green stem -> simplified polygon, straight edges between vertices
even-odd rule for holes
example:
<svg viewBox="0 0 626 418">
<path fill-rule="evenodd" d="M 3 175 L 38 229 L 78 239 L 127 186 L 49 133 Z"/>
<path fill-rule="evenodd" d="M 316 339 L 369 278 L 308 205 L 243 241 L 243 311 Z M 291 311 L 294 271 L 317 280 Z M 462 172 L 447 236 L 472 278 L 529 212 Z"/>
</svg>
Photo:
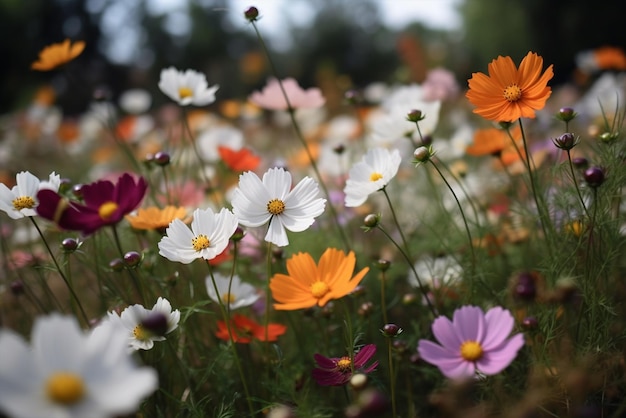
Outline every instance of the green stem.
<svg viewBox="0 0 626 418">
<path fill-rule="evenodd" d="M 381 306 L 383 317 L 384 324 L 388 323 L 387 313 L 386 300 L 385 288 L 386 284 L 386 278 L 385 271 L 381 271 L 381 288 L 380 292 L 381 294 Z"/>
<path fill-rule="evenodd" d="M 71 295 L 71 300 L 75 302 L 75 306 L 73 302 L 71 307 L 77 306 L 84 321 L 84 325 L 88 325 L 89 321 L 88 317 L 71 283 L 63 272 L 46 239 L 43 233 L 39 227 L 37 223 L 33 217 L 29 217 L 41 238 L 59 274 L 63 280 Z M 76 315 L 76 312 L 73 313 Z"/>
<path fill-rule="evenodd" d="M 389 196 L 386 190 L 386 187 L 384 187 L 381 189 L 387 201 L 395 224 L 403 243 L 403 245 L 408 256 L 410 257 L 410 249 L 407 241 L 403 233 L 403 229 L 401 227 L 397 217 Z"/>
<path fill-rule="evenodd" d="M 396 401 L 395 392 L 395 377 L 394 372 L 393 361 L 392 348 L 393 350 L 392 344 L 391 337 L 387 337 L 388 358 L 388 362 L 390 383 L 390 389 L 392 409 L 392 417 L 395 418 L 397 417 Z"/>
<path fill-rule="evenodd" d="M 566 150 L 568 158 L 568 161 L 570 169 L 570 173 L 580 202 L 582 207 L 588 218 L 590 218 L 590 215 L 582 197 L 576 177 L 576 175 L 573 166 L 570 150 Z"/>
<path fill-rule="evenodd" d="M 422 283 L 420 278 L 413 264 L 408 256 L 398 243 L 386 232 L 380 224 L 376 226 L 391 242 L 399 251 L 409 266 L 411 270 L 415 276 L 418 284 L 419 289 L 423 295 L 427 305 L 434 318 L 438 315 L 434 307 L 431 302 L 426 289 Z"/>
</svg>

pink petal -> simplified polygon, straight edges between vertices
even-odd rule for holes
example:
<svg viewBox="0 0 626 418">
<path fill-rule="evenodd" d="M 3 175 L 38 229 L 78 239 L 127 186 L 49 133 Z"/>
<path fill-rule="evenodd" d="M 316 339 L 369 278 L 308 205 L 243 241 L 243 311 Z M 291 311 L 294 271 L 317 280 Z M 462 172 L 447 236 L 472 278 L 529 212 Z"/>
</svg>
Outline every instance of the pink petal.
<svg viewBox="0 0 626 418">
<path fill-rule="evenodd" d="M 368 344 L 361 348 L 354 358 L 354 367 L 359 368 L 366 364 L 376 352 L 376 346 L 373 344 Z"/>
<path fill-rule="evenodd" d="M 432 342 L 428 340 L 420 340 L 418 343 L 418 347 L 417 349 L 422 359 L 432 364 L 437 365 L 442 362 L 452 360 L 461 359 L 460 353 L 448 349 Z"/>
<path fill-rule="evenodd" d="M 336 361 L 330 358 L 328 358 L 320 354 L 314 354 L 314 358 L 316 362 L 321 368 L 328 369 L 335 369 L 336 367 Z"/>
<path fill-rule="evenodd" d="M 481 372 L 487 375 L 491 375 L 496 374 L 505 369 L 516 357 L 518 352 L 524 344 L 524 338 L 523 334 L 516 334 L 500 346 L 490 351 L 486 351 L 481 358 L 477 361 L 476 368 Z"/>
<path fill-rule="evenodd" d="M 460 337 L 462 341 L 475 341 L 479 342 L 483 340 L 485 329 L 485 321 L 484 314 L 481 308 L 473 306 L 464 306 L 454 311 L 453 321 L 453 325 L 456 331 L 456 334 Z"/>
<path fill-rule="evenodd" d="M 485 314 L 486 332 L 481 345 L 485 351 L 489 351 L 501 344 L 508 337 L 512 330 L 514 325 L 514 320 L 510 312 L 500 307 L 493 307 Z"/>
<path fill-rule="evenodd" d="M 469 378 L 474 376 L 476 368 L 473 362 L 469 362 L 461 359 L 456 362 L 448 362 L 437 365 L 440 371 L 448 378 L 453 379 Z"/>
<path fill-rule="evenodd" d="M 432 330 L 435 337 L 442 346 L 449 350 L 458 351 L 463 341 L 461 339 L 452 323 L 447 317 L 440 316 L 434 320 L 432 326 Z"/>
</svg>

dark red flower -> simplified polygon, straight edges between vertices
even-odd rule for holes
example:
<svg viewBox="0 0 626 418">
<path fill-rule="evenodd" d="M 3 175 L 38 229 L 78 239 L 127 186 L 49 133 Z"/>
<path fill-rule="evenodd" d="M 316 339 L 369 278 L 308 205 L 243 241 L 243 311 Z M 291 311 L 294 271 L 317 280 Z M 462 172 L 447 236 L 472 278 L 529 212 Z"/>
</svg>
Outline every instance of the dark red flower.
<svg viewBox="0 0 626 418">
<path fill-rule="evenodd" d="M 50 190 L 41 190 L 37 196 L 39 202 L 37 213 L 43 218 L 53 221 L 61 228 L 67 230 L 80 230 L 86 235 L 91 234 L 103 226 L 114 225 L 139 206 L 147 190 L 147 181 L 141 177 L 136 181 L 130 174 L 124 173 L 115 184 L 107 180 L 101 180 L 81 187 L 81 192 L 84 204 L 69 200 Z"/>
<path fill-rule="evenodd" d="M 320 386 L 338 386 L 346 384 L 356 372 L 367 374 L 373 371 L 379 365 L 377 360 L 369 366 L 365 367 L 367 363 L 376 352 L 376 347 L 373 343 L 362 347 L 360 351 L 355 355 L 352 362 L 349 356 L 339 358 L 329 358 L 316 353 L 314 357 L 318 367 L 313 369 L 312 376 Z"/>
</svg>

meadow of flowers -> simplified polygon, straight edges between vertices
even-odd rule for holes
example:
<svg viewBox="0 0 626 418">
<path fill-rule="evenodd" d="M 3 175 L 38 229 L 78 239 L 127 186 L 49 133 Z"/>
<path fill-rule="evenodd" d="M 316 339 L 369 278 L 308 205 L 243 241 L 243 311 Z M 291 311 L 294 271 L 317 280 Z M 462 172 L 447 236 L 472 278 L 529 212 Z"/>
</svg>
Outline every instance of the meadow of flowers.
<svg viewBox="0 0 626 418">
<path fill-rule="evenodd" d="M 271 53 L 265 52 L 272 71 L 264 88 L 250 93 L 246 101 L 222 103 L 219 86 L 194 69 L 163 68 L 157 87 L 172 103 L 154 110 L 148 92 L 131 89 L 116 103 L 99 93 L 78 120 L 63 117 L 49 88 L 40 89 L 30 106 L 2 118 L 0 198 L 1 275 L 0 280 L 0 416 L 23 418 L 176 417 L 626 417 L 626 291 L 625 114 L 626 56 L 611 47 L 585 55 L 581 65 L 591 80 L 586 85 L 550 87 L 555 69 L 534 51 L 518 62 L 503 55 L 475 70 L 465 86 L 457 84 L 450 70 L 433 68 L 422 84 L 386 85 L 382 83 L 344 92 L 344 105 L 330 113 L 323 91 L 305 87 L 273 65 Z M 37 71 L 63 71 L 67 64 L 79 64 L 85 43 L 67 40 L 44 49 L 31 68 Z M 258 12 L 253 6 L 243 13 L 264 48 Z"/>
</svg>

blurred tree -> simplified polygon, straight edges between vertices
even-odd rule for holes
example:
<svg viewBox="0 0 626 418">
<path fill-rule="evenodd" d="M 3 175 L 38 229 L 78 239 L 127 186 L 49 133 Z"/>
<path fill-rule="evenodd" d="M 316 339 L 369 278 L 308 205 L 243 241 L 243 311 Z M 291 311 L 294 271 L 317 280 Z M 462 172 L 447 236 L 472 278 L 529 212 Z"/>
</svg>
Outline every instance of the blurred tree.
<svg viewBox="0 0 626 418">
<path fill-rule="evenodd" d="M 471 71 L 485 71 L 488 63 L 499 55 L 510 55 L 517 63 L 530 50 L 542 55 L 546 64 L 554 64 L 555 72 L 554 83 L 570 81 L 574 71 L 576 54 L 582 51 L 608 45 L 626 48 L 626 33 L 623 29 L 623 17 L 620 11 L 623 3 L 619 0 L 573 0 L 565 1 L 525 0 L 465 0 L 459 5 L 464 24 L 464 42 L 468 49 Z"/>
</svg>

